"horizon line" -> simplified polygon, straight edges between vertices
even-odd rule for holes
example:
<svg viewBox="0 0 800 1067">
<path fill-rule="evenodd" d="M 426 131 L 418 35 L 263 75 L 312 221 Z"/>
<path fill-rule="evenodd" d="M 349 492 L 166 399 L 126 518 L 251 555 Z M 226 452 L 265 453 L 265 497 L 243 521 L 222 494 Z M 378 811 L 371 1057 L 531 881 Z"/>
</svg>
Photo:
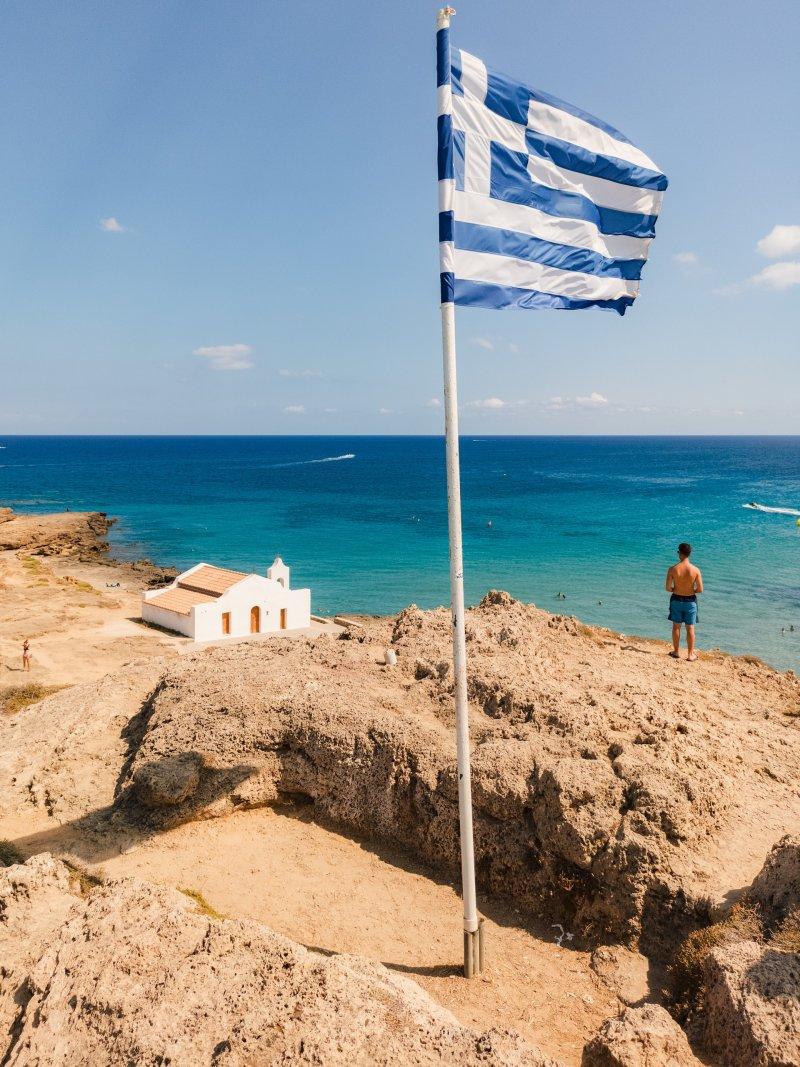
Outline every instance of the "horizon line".
<svg viewBox="0 0 800 1067">
<path fill-rule="evenodd" d="M 192 440 L 227 439 L 347 439 L 444 439 L 444 430 L 440 433 L 334 433 L 288 433 L 284 434 L 232 433 L 83 433 L 0 434 L 0 443 L 4 440 L 49 439 L 183 439 Z M 593 439 L 652 439 L 675 440 L 730 439 L 800 439 L 800 433 L 756 433 L 742 434 L 720 433 L 696 434 L 626 433 L 500 434 L 496 433 L 460 432 L 459 439 Z"/>
</svg>

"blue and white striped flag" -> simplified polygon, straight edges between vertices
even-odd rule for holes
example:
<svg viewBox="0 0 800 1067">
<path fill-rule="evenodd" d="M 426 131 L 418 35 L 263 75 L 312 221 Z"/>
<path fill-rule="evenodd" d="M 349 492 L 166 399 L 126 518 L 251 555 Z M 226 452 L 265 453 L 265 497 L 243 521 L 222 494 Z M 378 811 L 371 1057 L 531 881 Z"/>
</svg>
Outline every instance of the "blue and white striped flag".
<svg viewBox="0 0 800 1067">
<path fill-rule="evenodd" d="M 461 50 L 450 52 L 448 28 L 437 34 L 439 113 L 439 218 L 442 303 L 500 309 L 509 307 L 574 310 L 595 307 L 624 313 L 638 295 L 640 276 L 649 251 L 667 180 L 650 158 L 613 127 L 575 107 L 488 69 L 482 61 Z"/>
</svg>

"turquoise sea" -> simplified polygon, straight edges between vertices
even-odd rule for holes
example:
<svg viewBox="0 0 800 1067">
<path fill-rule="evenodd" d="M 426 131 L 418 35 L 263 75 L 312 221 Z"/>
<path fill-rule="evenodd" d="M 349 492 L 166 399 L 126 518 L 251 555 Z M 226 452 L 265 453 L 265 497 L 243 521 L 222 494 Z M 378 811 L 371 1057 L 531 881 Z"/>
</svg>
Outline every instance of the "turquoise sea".
<svg viewBox="0 0 800 1067">
<path fill-rule="evenodd" d="M 667 637 L 665 574 L 680 540 L 691 541 L 707 587 L 701 603 L 700 645 L 755 654 L 782 668 L 800 667 L 800 530 L 793 515 L 745 510 L 745 502 L 800 510 L 800 438 L 464 437 L 461 448 L 467 597 L 474 603 L 492 586 L 543 606 L 633 634 Z M 112 535 L 115 553 L 185 567 L 201 560 L 261 572 L 278 553 L 293 567 L 293 584 L 311 585 L 313 610 L 389 613 L 413 601 L 425 608 L 448 602 L 448 581 L 444 446 L 440 437 L 49 437 L 0 437 L 0 503 L 20 510 L 99 509 L 119 518 Z"/>
</svg>

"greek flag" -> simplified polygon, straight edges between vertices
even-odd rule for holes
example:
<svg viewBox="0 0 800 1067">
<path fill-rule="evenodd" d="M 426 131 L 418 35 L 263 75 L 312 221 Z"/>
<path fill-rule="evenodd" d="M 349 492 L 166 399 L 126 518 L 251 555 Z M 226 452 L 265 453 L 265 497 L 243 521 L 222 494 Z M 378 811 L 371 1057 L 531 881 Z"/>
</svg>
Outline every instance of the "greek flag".
<svg viewBox="0 0 800 1067">
<path fill-rule="evenodd" d="M 447 27 L 437 33 L 439 114 L 438 121 L 439 232 L 442 303 L 489 308 L 580 309 L 595 307 L 624 313 L 638 295 L 640 278 L 655 231 L 667 178 L 646 154 L 610 125 L 565 102 L 499 74 L 465 51 L 450 49 Z"/>
</svg>

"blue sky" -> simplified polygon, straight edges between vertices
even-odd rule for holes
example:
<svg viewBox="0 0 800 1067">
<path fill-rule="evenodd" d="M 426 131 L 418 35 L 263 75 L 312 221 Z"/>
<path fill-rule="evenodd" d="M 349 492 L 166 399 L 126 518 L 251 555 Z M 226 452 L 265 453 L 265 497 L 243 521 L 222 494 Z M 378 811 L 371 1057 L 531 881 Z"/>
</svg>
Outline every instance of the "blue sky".
<svg viewBox="0 0 800 1067">
<path fill-rule="evenodd" d="M 439 433 L 442 422 L 436 219 L 434 4 L 216 0 L 6 1 L 0 10 L 0 205 L 0 433 Z M 637 142 L 668 173 L 670 184 L 639 300 L 624 319 L 607 313 L 458 310 L 462 430 L 484 433 L 793 433 L 800 429 L 800 152 L 796 112 L 800 83 L 797 49 L 800 10 L 795 0 L 745 6 L 715 1 L 610 5 L 472 0 L 459 6 L 452 39 L 490 64 L 599 115 Z"/>
</svg>

